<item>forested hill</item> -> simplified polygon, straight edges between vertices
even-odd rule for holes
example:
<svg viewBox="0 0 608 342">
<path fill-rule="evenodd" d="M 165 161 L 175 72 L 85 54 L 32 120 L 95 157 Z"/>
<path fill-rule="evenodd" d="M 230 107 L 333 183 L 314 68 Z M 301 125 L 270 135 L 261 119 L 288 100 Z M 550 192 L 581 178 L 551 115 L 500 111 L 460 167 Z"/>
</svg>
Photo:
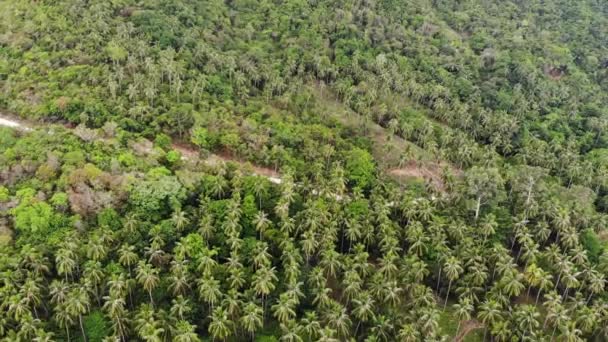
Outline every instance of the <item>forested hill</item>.
<svg viewBox="0 0 608 342">
<path fill-rule="evenodd" d="M 495 340 L 568 341 L 608 339 L 608 249 L 608 2 L 600 0 L 419 0 L 306 1 L 66 0 L 42 1 L 0 0 L 0 118 L 23 121 L 36 128 L 25 132 L 0 126 L 0 339 L 10 341 L 398 341 Z"/>
</svg>

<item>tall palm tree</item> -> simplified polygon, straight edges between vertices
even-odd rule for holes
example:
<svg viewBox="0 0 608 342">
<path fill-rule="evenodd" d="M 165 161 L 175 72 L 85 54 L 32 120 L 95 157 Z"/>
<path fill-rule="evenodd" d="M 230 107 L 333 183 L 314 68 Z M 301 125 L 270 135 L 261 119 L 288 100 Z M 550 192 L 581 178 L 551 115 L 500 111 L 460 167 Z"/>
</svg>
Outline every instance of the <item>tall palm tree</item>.
<svg viewBox="0 0 608 342">
<path fill-rule="evenodd" d="M 276 304 L 271 306 L 271 309 L 275 318 L 281 323 L 285 324 L 287 321 L 291 320 L 296 317 L 295 306 L 295 301 L 291 298 L 286 293 L 282 293 L 279 298 Z"/>
<path fill-rule="evenodd" d="M 263 211 L 259 211 L 255 216 L 253 222 L 257 231 L 259 232 L 260 240 L 263 240 L 265 231 L 269 226 L 271 222 L 268 218 L 267 214 Z"/>
<path fill-rule="evenodd" d="M 202 278 L 198 282 L 198 292 L 199 296 L 203 301 L 209 305 L 210 312 L 212 311 L 215 305 L 221 300 L 222 294 L 219 280 L 215 279 L 210 273 L 205 273 Z"/>
<path fill-rule="evenodd" d="M 244 308 L 243 314 L 239 321 L 240 325 L 246 332 L 250 334 L 251 341 L 255 339 L 255 332 L 263 326 L 263 309 L 259 306 L 253 302 L 249 302 Z"/>
<path fill-rule="evenodd" d="M 75 322 L 75 318 L 71 313 L 68 307 L 67 303 L 61 303 L 56 306 L 54 311 L 53 318 L 56 321 L 60 328 L 64 328 L 66 332 L 67 341 L 70 342 L 70 328 Z"/>
<path fill-rule="evenodd" d="M 446 297 L 444 304 L 444 310 L 445 310 L 449 296 L 451 287 L 453 281 L 456 280 L 463 271 L 460 261 L 454 256 L 450 256 L 446 261 L 443 268 L 447 278 L 449 282 Z"/>
<path fill-rule="evenodd" d="M 123 266 L 127 266 L 129 271 L 129 274 L 133 274 L 131 272 L 131 267 L 137 263 L 138 261 L 138 256 L 135 252 L 135 246 L 124 244 L 119 248 L 118 253 L 119 257 L 118 260 Z"/>
<path fill-rule="evenodd" d="M 454 305 L 454 312 L 458 319 L 459 320 L 456 333 L 458 335 L 462 321 L 466 321 L 471 319 L 471 314 L 474 308 L 472 304 L 470 299 L 466 297 L 460 299 L 458 303 Z"/>
<path fill-rule="evenodd" d="M 158 276 L 159 270 L 155 268 L 151 265 L 143 261 L 139 261 L 137 269 L 137 281 L 142 285 L 144 289 L 148 292 L 151 305 L 154 305 L 153 297 L 152 292 L 158 285 L 160 281 L 159 274 Z"/>
<path fill-rule="evenodd" d="M 233 333 L 233 327 L 234 323 L 228 318 L 228 313 L 222 307 L 218 307 L 213 310 L 211 316 L 210 314 L 211 321 L 209 325 L 208 330 L 214 340 L 218 339 L 223 341 Z"/>
<path fill-rule="evenodd" d="M 78 317 L 80 327 L 84 342 L 88 341 L 87 339 L 83 324 L 82 317 L 85 314 L 89 311 L 90 303 L 90 299 L 88 294 L 88 290 L 83 286 L 78 286 L 71 291 L 67 303 L 67 309 L 71 316 Z"/>
<path fill-rule="evenodd" d="M 487 300 L 479 307 L 478 317 L 482 322 L 485 326 L 484 336 L 483 340 L 485 340 L 487 333 L 489 327 L 490 327 L 500 319 L 502 314 L 501 311 L 501 307 L 499 303 L 493 300 Z"/>
</svg>

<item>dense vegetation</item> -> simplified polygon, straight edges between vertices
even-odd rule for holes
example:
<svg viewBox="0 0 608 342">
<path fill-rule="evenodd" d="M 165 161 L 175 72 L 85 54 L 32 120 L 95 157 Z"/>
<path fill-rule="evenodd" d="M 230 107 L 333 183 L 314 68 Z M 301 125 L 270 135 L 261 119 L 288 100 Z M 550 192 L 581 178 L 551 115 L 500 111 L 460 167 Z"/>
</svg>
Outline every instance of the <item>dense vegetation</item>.
<svg viewBox="0 0 608 342">
<path fill-rule="evenodd" d="M 608 203 L 608 4 L 599 0 L 497 1 L 324 0 L 254 1 L 96 0 L 0 1 L 0 113 L 23 118 L 38 128 L 27 133 L 0 127 L 0 338 L 9 341 L 197 341 L 201 340 L 234 341 L 393 341 L 444 340 L 467 333 L 469 340 L 608 340 L 608 250 L 605 243 Z"/>
</svg>

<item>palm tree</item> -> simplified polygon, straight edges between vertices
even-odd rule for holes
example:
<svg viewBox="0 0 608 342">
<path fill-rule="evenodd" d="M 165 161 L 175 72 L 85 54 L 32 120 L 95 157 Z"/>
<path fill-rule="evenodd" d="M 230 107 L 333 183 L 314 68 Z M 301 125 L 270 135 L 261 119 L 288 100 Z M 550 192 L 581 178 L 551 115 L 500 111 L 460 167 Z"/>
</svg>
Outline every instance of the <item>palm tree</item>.
<svg viewBox="0 0 608 342">
<path fill-rule="evenodd" d="M 420 341 L 421 339 L 419 331 L 416 328 L 414 324 L 403 324 L 399 330 L 397 337 L 400 342 L 411 342 Z"/>
<path fill-rule="evenodd" d="M 220 284 L 219 280 L 215 279 L 210 273 L 205 273 L 202 278 L 198 282 L 198 292 L 199 296 L 203 301 L 209 305 L 210 311 L 214 308 L 215 304 L 219 302 L 222 295 Z"/>
<path fill-rule="evenodd" d="M 208 330 L 214 340 L 217 339 L 224 340 L 232 334 L 233 322 L 229 320 L 227 312 L 222 307 L 218 307 L 214 309 L 212 314 L 210 315 L 211 321 L 209 325 Z"/>
<path fill-rule="evenodd" d="M 446 297 L 444 304 L 444 310 L 445 310 L 449 296 L 450 291 L 453 280 L 456 280 L 463 271 L 460 261 L 454 256 L 450 256 L 446 261 L 443 268 L 447 277 L 449 281 L 448 286 Z"/>
<path fill-rule="evenodd" d="M 87 341 L 82 319 L 82 315 L 88 312 L 90 304 L 90 300 L 89 298 L 88 291 L 84 286 L 79 286 L 69 292 L 70 294 L 67 303 L 66 302 L 68 312 L 73 316 L 78 316 L 79 323 L 83 338 L 85 342 Z"/>
<path fill-rule="evenodd" d="M 66 303 L 61 303 L 55 307 L 53 318 L 57 323 L 61 327 L 65 329 L 68 342 L 70 341 L 70 327 L 75 323 L 74 318 L 71 313 Z"/>
<path fill-rule="evenodd" d="M 244 309 L 244 313 L 239 322 L 241 326 L 244 330 L 250 334 L 251 340 L 254 340 L 256 330 L 262 328 L 263 324 L 263 309 L 259 306 L 253 302 L 249 302 Z"/>
<path fill-rule="evenodd" d="M 153 297 L 152 292 L 158 285 L 160 280 L 158 275 L 159 271 L 151 265 L 143 261 L 139 261 L 137 269 L 137 280 L 144 288 L 148 292 L 151 305 L 154 305 Z"/>
<path fill-rule="evenodd" d="M 482 322 L 485 326 L 484 339 L 483 337 L 484 342 L 487 334 L 488 328 L 498 321 L 501 317 L 501 307 L 499 303 L 493 300 L 487 300 L 479 307 L 478 317 Z"/>
<path fill-rule="evenodd" d="M 280 324 L 281 332 L 281 336 L 279 340 L 282 342 L 303 342 L 303 339 L 300 337 L 299 332 L 302 328 L 293 320 L 289 320 L 286 322 Z"/>
<path fill-rule="evenodd" d="M 518 306 L 514 314 L 515 321 L 519 329 L 522 333 L 525 336 L 531 333 L 533 337 L 533 335 L 536 330 L 540 325 L 538 318 L 540 315 L 537 310 L 535 306 L 529 305 L 521 305 L 523 306 Z"/>
<path fill-rule="evenodd" d="M 258 269 L 255 273 L 252 278 L 252 283 L 251 283 L 256 294 L 257 295 L 262 297 L 262 302 L 265 303 L 265 297 L 272 292 L 275 288 L 275 284 L 278 280 L 277 276 L 276 276 L 274 267 L 270 268 L 265 266 Z"/>
<path fill-rule="evenodd" d="M 171 221 L 178 232 L 181 232 L 183 229 L 190 221 L 187 216 L 185 212 L 180 209 L 176 209 L 178 210 L 175 210 L 171 217 Z"/>
<path fill-rule="evenodd" d="M 260 240 L 263 240 L 265 230 L 267 229 L 271 222 L 268 218 L 266 213 L 262 211 L 259 211 L 255 216 L 253 222 L 255 225 L 256 230 L 259 232 L 260 236 Z"/>
<path fill-rule="evenodd" d="M 295 307 L 295 303 L 293 299 L 289 297 L 286 293 L 282 293 L 279 298 L 277 303 L 271 307 L 274 316 L 279 322 L 284 324 L 288 321 L 296 317 Z"/>
<path fill-rule="evenodd" d="M 65 275 L 65 280 L 68 281 L 68 275 L 72 275 L 77 265 L 74 253 L 70 250 L 62 248 L 57 251 L 55 259 L 58 275 Z"/>
<path fill-rule="evenodd" d="M 131 267 L 136 264 L 138 260 L 138 256 L 135 252 L 135 246 L 124 244 L 119 248 L 118 253 L 119 257 L 118 259 L 121 265 L 126 266 L 128 267 L 129 273 L 129 274 L 133 274 L 131 272 Z"/>
<path fill-rule="evenodd" d="M 364 291 L 359 294 L 357 298 L 353 300 L 353 309 L 352 311 L 355 318 L 359 321 L 355 330 L 355 335 L 358 330 L 360 323 L 366 323 L 371 320 L 375 320 L 375 311 L 374 313 L 375 306 L 375 302 L 369 292 Z"/>
<path fill-rule="evenodd" d="M 466 321 L 471 319 L 471 314 L 474 308 L 472 304 L 470 299 L 466 297 L 460 299 L 458 303 L 454 305 L 454 312 L 458 319 L 459 320 L 457 329 L 456 334 L 459 334 L 460 328 L 462 321 Z"/>
<path fill-rule="evenodd" d="M 176 327 L 174 332 L 173 341 L 176 342 L 197 342 L 202 341 L 195 332 L 196 326 L 189 323 L 188 321 L 181 320 L 177 322 Z"/>
<path fill-rule="evenodd" d="M 88 261 L 85 265 L 83 274 L 85 280 L 94 286 L 94 295 L 96 298 L 99 306 L 101 306 L 100 299 L 99 286 L 102 282 L 105 275 L 103 271 L 101 263 L 98 261 Z"/>
<path fill-rule="evenodd" d="M 170 311 L 171 316 L 177 317 L 180 320 L 184 320 L 186 315 L 188 315 L 192 310 L 189 299 L 184 298 L 181 294 L 172 300 L 172 305 Z"/>
<path fill-rule="evenodd" d="M 309 341 L 315 340 L 319 334 L 321 330 L 321 326 L 318 320 L 316 312 L 312 311 L 306 311 L 301 321 L 302 323 L 302 330 L 307 336 Z"/>
<path fill-rule="evenodd" d="M 54 341 L 53 339 L 53 335 L 55 335 L 51 332 L 48 332 L 42 329 L 36 329 L 35 336 L 33 340 L 35 342 L 50 342 Z"/>
<path fill-rule="evenodd" d="M 172 291 L 173 295 L 184 295 L 190 288 L 190 278 L 187 269 L 187 261 L 179 262 L 175 260 L 172 263 L 170 280 L 169 289 Z"/>
<path fill-rule="evenodd" d="M 33 308 L 35 318 L 38 319 L 38 314 L 36 308 L 38 306 L 42 303 L 41 289 L 35 280 L 28 278 L 22 286 L 19 292 L 21 296 L 24 303 L 29 306 Z"/>
<path fill-rule="evenodd" d="M 106 246 L 104 242 L 99 235 L 93 235 L 90 239 L 87 245 L 86 251 L 87 257 L 95 261 L 102 261 L 106 256 L 108 251 Z"/>
</svg>

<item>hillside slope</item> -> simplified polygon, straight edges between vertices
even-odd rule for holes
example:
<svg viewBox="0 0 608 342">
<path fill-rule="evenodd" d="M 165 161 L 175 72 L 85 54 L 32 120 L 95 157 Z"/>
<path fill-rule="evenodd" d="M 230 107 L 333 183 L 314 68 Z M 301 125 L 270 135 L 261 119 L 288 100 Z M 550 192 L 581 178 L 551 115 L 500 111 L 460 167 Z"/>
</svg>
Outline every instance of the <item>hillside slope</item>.
<svg viewBox="0 0 608 342">
<path fill-rule="evenodd" d="M 132 341 L 247 341 L 442 341 L 447 339 L 540 340 L 608 339 L 606 224 L 608 220 L 608 3 L 598 0 L 430 0 L 215 0 L 195 1 L 173 0 L 76 0 L 32 1 L 0 0 L 0 113 L 35 125 L 23 132 L 1 118 L 0 137 L 0 329 L 1 341 Z"/>
</svg>

